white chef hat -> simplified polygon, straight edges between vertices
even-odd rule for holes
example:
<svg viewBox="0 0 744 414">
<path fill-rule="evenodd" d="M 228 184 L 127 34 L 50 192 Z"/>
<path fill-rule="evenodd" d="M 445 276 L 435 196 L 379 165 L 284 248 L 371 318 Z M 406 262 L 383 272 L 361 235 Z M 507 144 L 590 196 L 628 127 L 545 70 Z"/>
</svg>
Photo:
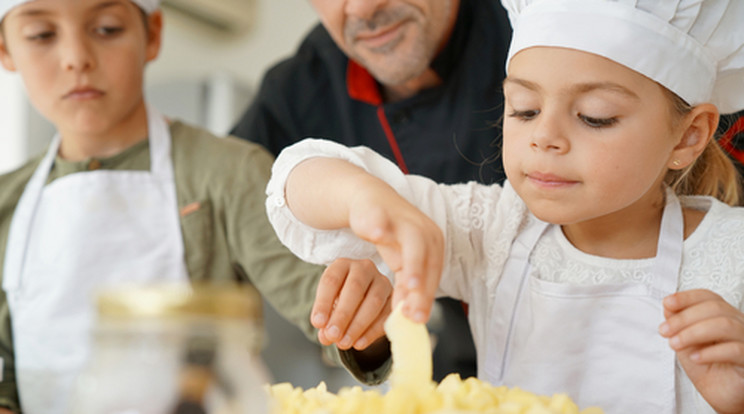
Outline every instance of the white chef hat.
<svg viewBox="0 0 744 414">
<path fill-rule="evenodd" d="M 534 46 L 554 46 L 582 50 L 605 57 L 624 65 L 654 80 L 675 93 L 692 105 L 707 102 L 714 103 L 723 114 L 744 109 L 744 0 L 501 0 L 507 10 L 514 30 L 507 62 L 519 51 Z"/>
<path fill-rule="evenodd" d="M 0 22 L 10 10 L 22 4 L 30 2 L 35 0 L 0 0 Z M 130 0 L 138 6 L 148 14 L 149 14 L 156 10 L 159 6 L 161 0 Z"/>
</svg>

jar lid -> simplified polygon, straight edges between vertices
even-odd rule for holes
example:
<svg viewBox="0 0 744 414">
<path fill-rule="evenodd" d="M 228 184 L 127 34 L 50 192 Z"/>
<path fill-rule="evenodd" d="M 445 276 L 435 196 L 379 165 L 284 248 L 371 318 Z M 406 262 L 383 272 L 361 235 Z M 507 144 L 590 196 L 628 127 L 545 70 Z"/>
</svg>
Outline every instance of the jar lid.
<svg viewBox="0 0 744 414">
<path fill-rule="evenodd" d="M 161 285 L 127 286 L 101 291 L 97 298 L 97 308 L 99 316 L 119 318 L 169 318 L 192 317 L 207 317 L 229 319 L 247 319 L 260 321 L 262 317 L 261 299 L 255 288 L 251 285 L 243 284 L 165 284 Z"/>
</svg>

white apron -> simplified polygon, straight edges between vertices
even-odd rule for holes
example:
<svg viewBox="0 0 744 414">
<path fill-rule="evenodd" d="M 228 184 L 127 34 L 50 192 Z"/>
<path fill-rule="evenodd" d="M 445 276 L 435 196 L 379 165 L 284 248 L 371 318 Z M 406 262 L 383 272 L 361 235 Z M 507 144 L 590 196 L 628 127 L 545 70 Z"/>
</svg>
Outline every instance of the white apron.
<svg viewBox="0 0 744 414">
<path fill-rule="evenodd" d="M 648 413 L 661 414 L 675 414 L 675 354 L 657 328 L 664 321 L 662 298 L 677 291 L 683 244 L 683 218 L 679 201 L 671 191 L 667 191 L 667 202 L 663 214 L 651 285 L 635 284 L 575 286 L 544 281 L 532 276 L 528 259 L 537 241 L 549 226 L 546 222 L 531 226 L 515 240 L 495 297 L 490 298 L 489 313 L 493 325 L 481 377 L 494 384 L 519 387 L 540 394 L 567 393 L 580 407 L 599 406 L 608 414 Z"/>
<path fill-rule="evenodd" d="M 89 353 L 89 337 L 94 317 L 94 296 L 97 289 L 127 283 L 166 282 L 187 282 L 170 148 L 172 139 L 163 116 L 148 108 L 148 122 L 151 171 L 91 171 L 71 174 L 44 185 L 61 142 L 57 136 L 26 187 L 13 216 L 5 260 L 3 287 L 7 294 L 12 321 L 17 381 L 23 412 L 31 414 L 65 414 L 77 373 L 81 371 Z"/>
</svg>

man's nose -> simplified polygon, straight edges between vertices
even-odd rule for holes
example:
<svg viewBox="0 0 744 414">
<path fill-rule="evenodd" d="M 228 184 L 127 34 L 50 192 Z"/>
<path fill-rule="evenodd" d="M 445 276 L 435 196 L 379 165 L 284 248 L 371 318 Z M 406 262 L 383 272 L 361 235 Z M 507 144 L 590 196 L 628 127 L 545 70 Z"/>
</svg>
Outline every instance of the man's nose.
<svg viewBox="0 0 744 414">
<path fill-rule="evenodd" d="M 349 17 L 353 17 L 362 20 L 368 20 L 389 1 L 387 0 L 347 0 L 345 10 L 345 14 Z"/>
</svg>

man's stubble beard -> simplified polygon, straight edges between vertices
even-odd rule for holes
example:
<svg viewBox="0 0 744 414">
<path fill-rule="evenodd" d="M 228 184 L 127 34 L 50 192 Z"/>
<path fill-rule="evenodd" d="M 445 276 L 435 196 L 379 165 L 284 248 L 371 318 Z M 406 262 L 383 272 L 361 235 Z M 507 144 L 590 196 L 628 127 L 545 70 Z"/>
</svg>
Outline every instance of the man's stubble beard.
<svg viewBox="0 0 744 414">
<path fill-rule="evenodd" d="M 384 85 L 394 86 L 403 84 L 422 75 L 429 66 L 433 58 L 436 41 L 430 39 L 428 31 L 432 28 L 425 24 L 425 17 L 409 6 L 405 6 L 392 9 L 385 9 L 378 11 L 369 21 L 350 21 L 345 28 L 344 34 L 346 42 L 350 46 L 349 56 L 368 70 L 376 80 Z M 407 25 L 416 25 L 412 28 L 408 28 L 406 35 L 401 36 L 382 46 L 371 49 L 366 49 L 366 53 L 357 53 L 355 46 L 356 35 L 359 31 L 366 30 L 371 31 L 380 26 L 400 23 Z M 399 50 L 400 44 L 407 40 L 415 42 L 406 50 Z"/>
</svg>

